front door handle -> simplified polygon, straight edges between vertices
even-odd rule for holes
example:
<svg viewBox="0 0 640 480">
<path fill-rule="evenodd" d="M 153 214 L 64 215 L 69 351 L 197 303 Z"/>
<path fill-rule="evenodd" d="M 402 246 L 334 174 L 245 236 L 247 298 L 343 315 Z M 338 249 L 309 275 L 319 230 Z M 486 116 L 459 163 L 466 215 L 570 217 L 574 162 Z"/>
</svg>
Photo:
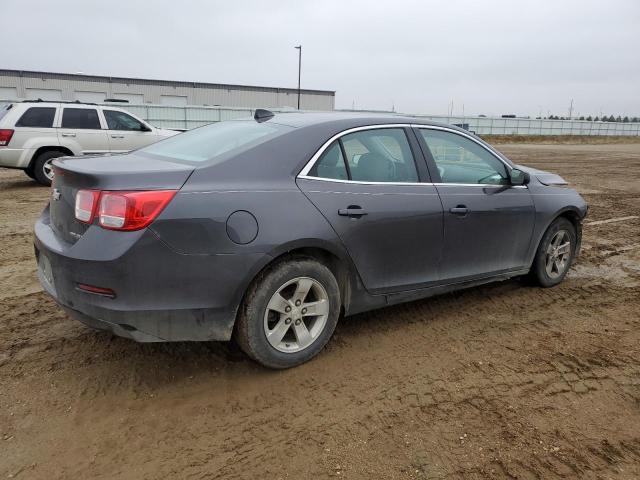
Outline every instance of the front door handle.
<svg viewBox="0 0 640 480">
<path fill-rule="evenodd" d="M 349 207 L 337 210 L 340 216 L 347 216 L 353 218 L 359 218 L 367 214 L 367 212 L 359 206 L 355 205 L 350 205 Z"/>
<path fill-rule="evenodd" d="M 64 137 L 76 137 L 76 134 L 74 133 L 62 133 L 61 136 Z"/>
<path fill-rule="evenodd" d="M 124 138 L 124 135 L 111 135 L 111 138 L 117 139 L 120 138 Z"/>
<path fill-rule="evenodd" d="M 450 213 L 463 216 L 467 214 L 468 210 L 466 206 L 464 205 L 457 205 L 457 206 L 450 209 Z"/>
</svg>

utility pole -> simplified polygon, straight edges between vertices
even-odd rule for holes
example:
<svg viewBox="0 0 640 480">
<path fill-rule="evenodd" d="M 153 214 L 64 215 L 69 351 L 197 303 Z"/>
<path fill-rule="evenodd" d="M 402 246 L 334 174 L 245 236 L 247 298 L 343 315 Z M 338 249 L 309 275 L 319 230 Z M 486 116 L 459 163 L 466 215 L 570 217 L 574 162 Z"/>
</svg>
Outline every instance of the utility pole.
<svg viewBox="0 0 640 480">
<path fill-rule="evenodd" d="M 300 110 L 301 84 L 301 62 L 302 46 L 300 45 L 293 48 L 300 50 L 299 51 L 299 58 L 298 79 L 298 83 L 297 102 L 297 109 Z"/>
<path fill-rule="evenodd" d="M 571 99 L 569 110 L 569 119 L 573 118 L 572 117 L 573 109 L 573 99 Z"/>
</svg>

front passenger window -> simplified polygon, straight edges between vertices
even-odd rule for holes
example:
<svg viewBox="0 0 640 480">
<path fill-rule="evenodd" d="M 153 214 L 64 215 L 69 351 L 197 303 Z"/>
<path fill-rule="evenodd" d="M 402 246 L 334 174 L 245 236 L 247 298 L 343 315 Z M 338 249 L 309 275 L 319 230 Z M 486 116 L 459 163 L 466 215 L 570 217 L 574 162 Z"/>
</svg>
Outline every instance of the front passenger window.
<svg viewBox="0 0 640 480">
<path fill-rule="evenodd" d="M 433 158 L 443 183 L 478 184 L 493 184 L 502 185 L 509 184 L 507 169 L 503 162 L 479 144 L 461 135 L 445 131 L 430 129 L 420 129 L 420 133 L 424 139 Z"/>
<path fill-rule="evenodd" d="M 145 131 L 146 129 L 142 123 L 126 113 L 112 110 L 103 110 L 103 111 L 109 130 L 128 131 Z"/>
</svg>

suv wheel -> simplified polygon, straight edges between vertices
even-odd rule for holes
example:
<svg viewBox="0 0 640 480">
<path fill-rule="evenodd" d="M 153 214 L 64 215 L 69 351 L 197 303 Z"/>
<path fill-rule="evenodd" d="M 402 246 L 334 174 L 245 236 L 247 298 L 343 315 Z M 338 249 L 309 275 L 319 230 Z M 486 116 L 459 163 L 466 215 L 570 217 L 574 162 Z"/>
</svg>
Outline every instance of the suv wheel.
<svg viewBox="0 0 640 480">
<path fill-rule="evenodd" d="M 530 274 L 539 285 L 545 287 L 552 287 L 562 282 L 572 264 L 577 243 L 577 237 L 575 228 L 571 222 L 565 218 L 557 218 L 549 227 L 543 236 L 537 250 Z"/>
<path fill-rule="evenodd" d="M 261 275 L 248 290 L 240 310 L 235 332 L 235 339 L 246 354 L 261 364 L 271 368 L 280 369 L 292 367 L 308 361 L 320 352 L 332 335 L 338 320 L 340 309 L 340 294 L 338 284 L 332 272 L 325 266 L 312 259 L 301 258 L 283 262 Z"/>
<path fill-rule="evenodd" d="M 32 169 L 33 173 L 33 178 L 39 183 L 46 186 L 50 186 L 53 179 L 53 171 L 51 163 L 54 159 L 67 155 L 65 153 L 58 151 L 45 151 L 37 156 L 33 163 Z"/>
</svg>

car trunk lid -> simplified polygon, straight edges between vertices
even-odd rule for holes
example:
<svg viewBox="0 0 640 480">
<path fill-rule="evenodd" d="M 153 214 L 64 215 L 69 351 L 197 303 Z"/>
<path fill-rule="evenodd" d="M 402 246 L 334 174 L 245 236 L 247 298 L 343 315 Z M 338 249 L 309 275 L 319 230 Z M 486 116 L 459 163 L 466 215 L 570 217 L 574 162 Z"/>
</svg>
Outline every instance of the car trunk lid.
<svg viewBox="0 0 640 480">
<path fill-rule="evenodd" d="M 154 159 L 134 153 L 122 155 L 110 156 L 89 156 L 58 159 L 54 161 L 55 174 L 50 201 L 50 224 L 55 233 L 68 243 L 76 243 L 90 226 L 75 219 L 75 199 L 77 191 L 82 189 L 106 191 L 163 190 L 176 190 L 181 188 L 194 170 L 192 166 L 175 163 L 165 160 Z"/>
</svg>

